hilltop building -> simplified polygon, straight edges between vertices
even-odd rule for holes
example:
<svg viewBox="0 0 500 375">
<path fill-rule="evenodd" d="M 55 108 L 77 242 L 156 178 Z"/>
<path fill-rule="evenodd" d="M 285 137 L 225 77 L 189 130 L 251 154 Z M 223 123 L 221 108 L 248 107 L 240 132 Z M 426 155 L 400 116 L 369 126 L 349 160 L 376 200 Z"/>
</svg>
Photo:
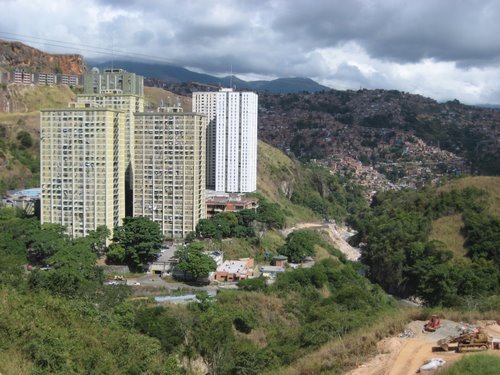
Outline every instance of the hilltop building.
<svg viewBox="0 0 500 375">
<path fill-rule="evenodd" d="M 73 237 L 81 237 L 87 235 L 90 230 L 94 230 L 100 225 L 106 225 L 111 231 L 122 223 L 122 219 L 125 215 L 125 162 L 124 134 L 125 120 L 123 112 L 104 108 L 67 108 L 69 109 L 41 110 L 41 132 L 40 151 L 41 167 L 40 174 L 42 194 L 41 199 L 41 222 L 59 224 L 65 226 L 69 235 Z"/>
<path fill-rule="evenodd" d="M 124 94 L 136 95 L 142 97 L 144 94 L 144 88 L 143 84 L 144 80 L 143 76 L 128 72 L 122 69 L 104 69 L 101 73 L 98 68 L 93 68 L 90 73 L 85 74 L 83 77 L 83 84 L 84 94 L 98 94 L 115 90 L 119 90 Z"/>
<path fill-rule="evenodd" d="M 207 163 L 206 170 L 207 188 L 223 192 L 252 192 L 256 190 L 257 168 L 257 125 L 258 95 L 252 92 L 236 92 L 231 89 L 222 89 L 218 92 L 193 92 L 193 112 L 202 113 L 208 117 L 207 138 Z"/>
<path fill-rule="evenodd" d="M 133 194 L 134 194 L 133 215 L 147 217 L 159 223 L 164 235 L 169 237 L 180 238 L 195 230 L 198 221 L 206 217 L 205 192 L 205 174 L 206 116 L 194 113 L 184 113 L 180 107 L 160 108 L 158 112 L 136 113 L 135 124 L 135 156 Z"/>
</svg>

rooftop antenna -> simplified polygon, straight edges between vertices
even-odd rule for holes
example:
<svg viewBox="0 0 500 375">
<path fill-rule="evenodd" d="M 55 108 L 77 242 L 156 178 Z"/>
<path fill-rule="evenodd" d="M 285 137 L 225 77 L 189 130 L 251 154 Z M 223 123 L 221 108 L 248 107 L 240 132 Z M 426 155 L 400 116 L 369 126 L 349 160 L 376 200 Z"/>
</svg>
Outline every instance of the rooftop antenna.
<svg viewBox="0 0 500 375">
<path fill-rule="evenodd" d="M 231 63 L 230 68 L 230 86 L 228 86 L 232 89 L 233 88 L 232 84 L 233 72 L 233 68 Z"/>
<path fill-rule="evenodd" d="M 115 70 L 114 69 L 114 31 L 111 36 L 111 71 Z"/>
</svg>

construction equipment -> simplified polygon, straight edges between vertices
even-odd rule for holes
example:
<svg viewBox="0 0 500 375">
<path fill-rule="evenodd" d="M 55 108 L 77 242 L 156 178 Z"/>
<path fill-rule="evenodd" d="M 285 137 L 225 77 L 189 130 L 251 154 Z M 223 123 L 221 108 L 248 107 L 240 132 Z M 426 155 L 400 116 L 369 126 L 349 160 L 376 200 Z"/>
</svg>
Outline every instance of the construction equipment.
<svg viewBox="0 0 500 375">
<path fill-rule="evenodd" d="M 478 350 L 480 351 L 487 350 L 491 345 L 489 337 L 482 329 L 476 330 L 478 331 L 464 333 L 458 336 L 454 337 L 451 336 L 444 339 L 439 340 L 437 343 L 443 350 L 447 351 L 451 348 L 455 348 L 459 352 Z M 455 347 L 449 347 L 453 343 L 459 344 Z"/>
<path fill-rule="evenodd" d="M 434 332 L 439 328 L 441 323 L 439 317 L 436 315 L 432 315 L 430 320 L 424 325 L 424 331 L 430 332 Z"/>
</svg>

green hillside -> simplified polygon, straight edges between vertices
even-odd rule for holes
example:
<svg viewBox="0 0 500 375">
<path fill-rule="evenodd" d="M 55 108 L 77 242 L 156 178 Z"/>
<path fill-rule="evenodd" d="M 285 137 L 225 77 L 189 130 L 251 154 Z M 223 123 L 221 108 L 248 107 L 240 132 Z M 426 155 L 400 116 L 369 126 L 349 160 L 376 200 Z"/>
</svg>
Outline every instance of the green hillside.
<svg viewBox="0 0 500 375">
<path fill-rule="evenodd" d="M 293 204 L 290 200 L 299 182 L 306 177 L 304 168 L 300 163 L 291 159 L 278 149 L 259 140 L 258 145 L 258 164 L 257 185 L 258 191 L 272 201 L 278 204 L 287 214 L 287 224 L 290 225 L 300 222 L 320 221 L 320 217 L 311 210 L 303 206 Z"/>
<path fill-rule="evenodd" d="M 463 233 L 464 223 L 462 214 L 452 214 L 444 216 L 433 221 L 430 236 L 430 240 L 438 240 L 444 243 L 448 249 L 452 251 L 458 257 L 466 255 L 465 240 L 466 240 Z M 454 189 L 477 188 L 486 193 L 484 198 L 486 210 L 491 214 L 496 216 L 500 216 L 500 177 L 486 176 L 478 176 L 474 177 L 467 177 L 454 180 L 441 187 L 438 191 L 448 192 Z"/>
<path fill-rule="evenodd" d="M 362 262 L 369 267 L 367 275 L 390 293 L 401 297 L 418 296 L 429 305 L 457 306 L 466 307 L 472 300 L 476 306 L 488 308 L 499 302 L 498 297 L 500 290 L 500 254 L 498 250 L 500 243 L 500 217 L 498 213 L 499 177 L 470 177 L 455 180 L 439 188 L 427 188 L 417 191 L 411 190 L 378 194 L 369 210 L 358 215 L 357 224 L 358 234 L 357 239 L 362 245 Z"/>
</svg>

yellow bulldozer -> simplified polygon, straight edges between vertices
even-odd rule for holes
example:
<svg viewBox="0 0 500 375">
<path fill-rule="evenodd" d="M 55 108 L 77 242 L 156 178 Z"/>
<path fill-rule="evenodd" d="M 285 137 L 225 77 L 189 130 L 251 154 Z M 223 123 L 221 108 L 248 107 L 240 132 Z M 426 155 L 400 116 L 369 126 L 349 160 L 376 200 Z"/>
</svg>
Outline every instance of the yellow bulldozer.
<svg viewBox="0 0 500 375">
<path fill-rule="evenodd" d="M 436 343 L 445 351 L 447 351 L 455 349 L 459 352 L 472 351 L 482 351 L 486 350 L 491 347 L 491 341 L 488 335 L 480 328 L 479 330 L 471 332 L 467 332 L 455 337 L 451 336 L 440 340 Z M 458 346 L 451 345 L 449 344 L 454 344 L 455 342 Z"/>
</svg>

